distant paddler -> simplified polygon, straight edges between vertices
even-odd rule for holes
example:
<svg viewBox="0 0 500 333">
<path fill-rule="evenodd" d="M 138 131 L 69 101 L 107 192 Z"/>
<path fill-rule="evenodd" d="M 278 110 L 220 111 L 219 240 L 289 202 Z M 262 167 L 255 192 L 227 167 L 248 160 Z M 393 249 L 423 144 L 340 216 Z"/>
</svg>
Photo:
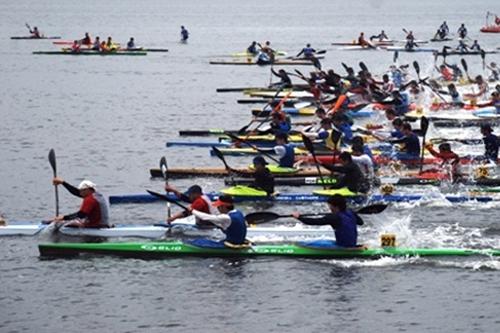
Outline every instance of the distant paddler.
<svg viewBox="0 0 500 333">
<path fill-rule="evenodd" d="M 415 41 L 415 38 L 412 31 L 409 31 L 406 37 L 406 41 L 405 48 L 407 50 L 413 50 L 418 46 Z"/>
<path fill-rule="evenodd" d="M 490 74 L 488 78 L 489 81 L 494 82 L 500 80 L 500 70 L 496 63 L 495 62 L 491 62 L 490 64 L 486 66 L 490 71 Z"/>
<path fill-rule="evenodd" d="M 459 40 L 459 43 L 457 47 L 456 46 L 456 51 L 460 52 L 461 53 L 467 53 L 469 51 L 469 47 L 467 45 L 463 40 Z"/>
<path fill-rule="evenodd" d="M 134 37 L 131 37 L 127 43 L 127 49 L 132 49 L 136 48 L 135 41 L 134 42 Z"/>
<path fill-rule="evenodd" d="M 116 50 L 116 46 L 112 40 L 112 38 L 110 35 L 107 39 L 106 46 L 109 51 L 111 51 Z"/>
<path fill-rule="evenodd" d="M 180 31 L 181 37 L 181 42 L 186 43 L 189 37 L 189 33 L 187 29 L 183 26 L 181 26 L 181 33 Z"/>
<path fill-rule="evenodd" d="M 88 32 L 86 32 L 84 38 L 79 41 L 81 45 L 85 45 L 88 46 L 92 45 L 92 40 Z"/>
<path fill-rule="evenodd" d="M 327 201 L 331 214 L 321 215 L 317 217 L 301 217 L 301 214 L 297 212 L 293 213 L 294 217 L 303 223 L 309 225 L 330 225 L 335 233 L 335 245 L 342 247 L 352 248 L 357 246 L 357 238 L 358 234 L 357 229 L 357 225 L 363 225 L 364 223 L 361 217 L 347 207 L 346 199 L 340 195 L 334 195 L 327 200 Z"/>
<path fill-rule="evenodd" d="M 462 39 L 466 38 L 467 34 L 467 30 L 464 23 L 463 22 L 457 31 L 458 34 L 461 39 Z"/>
<path fill-rule="evenodd" d="M 257 42 L 255 41 L 254 40 L 251 44 L 246 50 L 247 53 L 253 56 L 257 55 L 259 51 L 257 47 Z"/>
<path fill-rule="evenodd" d="M 201 220 L 208 221 L 221 229 L 225 233 L 226 237 L 223 241 L 219 242 L 208 240 L 204 240 L 207 246 L 223 243 L 226 247 L 241 246 L 247 244 L 246 238 L 247 230 L 246 222 L 243 213 L 235 208 L 233 198 L 228 195 L 221 195 L 212 205 L 217 208 L 220 214 L 216 215 L 213 215 L 193 209 L 192 214 Z"/>
<path fill-rule="evenodd" d="M 54 185 L 62 185 L 72 194 L 83 199 L 82 205 L 78 211 L 72 214 L 56 216 L 53 220 L 54 222 L 59 223 L 66 220 L 65 226 L 87 228 L 103 228 L 110 227 L 109 222 L 109 215 L 107 203 L 103 195 L 96 191 L 96 185 L 89 180 L 82 181 L 77 188 L 66 182 L 61 178 L 56 177 L 52 180 Z"/>
<path fill-rule="evenodd" d="M 389 39 L 384 30 L 380 30 L 382 31 L 377 35 L 372 35 L 370 38 L 370 40 L 378 40 L 376 41 L 381 42 L 389 40 Z"/>
<path fill-rule="evenodd" d="M 309 59 L 315 57 L 316 50 L 313 48 L 312 48 L 310 43 L 308 43 L 296 56 L 297 58 L 301 56 L 302 54 L 305 58 Z"/>
<path fill-rule="evenodd" d="M 481 52 L 480 51 L 482 50 L 480 44 L 479 46 L 478 40 L 474 40 L 472 45 L 470 46 L 470 50 L 473 51 Z"/>
<path fill-rule="evenodd" d="M 499 138 L 493 134 L 493 130 L 490 124 L 482 124 L 481 127 L 481 133 L 483 136 L 483 140 L 485 148 L 484 158 L 493 162 L 493 163 L 497 163 L 499 147 L 500 143 Z"/>
<path fill-rule="evenodd" d="M 275 52 L 275 50 L 271 48 L 271 43 L 270 41 L 266 41 L 264 45 L 258 44 L 261 49 L 261 52 L 266 55 L 268 56 L 269 60 L 270 63 L 274 63 L 276 50 Z"/>
<path fill-rule="evenodd" d="M 363 47 L 375 48 L 375 46 L 371 43 L 365 39 L 364 32 L 361 32 L 358 38 L 358 45 L 362 46 Z"/>
<path fill-rule="evenodd" d="M 92 45 L 92 50 L 96 51 L 100 51 L 101 45 L 100 37 L 98 36 L 96 36 L 94 43 Z"/>
<path fill-rule="evenodd" d="M 27 26 L 28 28 L 32 38 L 42 38 L 42 35 L 36 26 L 35 26 L 32 30 L 28 24 Z"/>
<path fill-rule="evenodd" d="M 279 77 L 281 81 L 271 84 L 270 87 L 280 88 L 278 89 L 292 88 L 292 83 L 291 79 L 286 71 L 282 69 L 279 69 L 278 72 L 274 71 L 271 67 L 271 71 L 273 75 Z"/>
<path fill-rule="evenodd" d="M 164 189 L 168 192 L 172 192 L 181 200 L 190 203 L 189 209 L 175 214 L 167 219 L 167 222 L 170 223 L 180 218 L 186 217 L 190 215 L 192 210 L 196 210 L 208 214 L 217 214 L 217 210 L 213 207 L 210 199 L 203 193 L 202 188 L 198 185 L 193 185 L 188 189 L 186 193 L 182 193 L 174 187 L 170 185 L 166 184 Z M 213 225 L 209 223 L 202 219 L 196 218 L 195 223 L 199 226 L 211 227 Z"/>
<path fill-rule="evenodd" d="M 74 53 L 78 53 L 82 50 L 80 50 L 81 45 L 79 41 L 78 40 L 74 40 L 73 44 L 71 46 L 71 52 Z"/>
<path fill-rule="evenodd" d="M 272 195 L 274 192 L 274 185 L 275 187 L 274 177 L 270 171 L 267 167 L 268 163 L 266 161 L 261 155 L 254 157 L 253 161 L 254 171 L 253 175 L 254 181 L 249 187 L 264 191 L 269 195 Z"/>
</svg>

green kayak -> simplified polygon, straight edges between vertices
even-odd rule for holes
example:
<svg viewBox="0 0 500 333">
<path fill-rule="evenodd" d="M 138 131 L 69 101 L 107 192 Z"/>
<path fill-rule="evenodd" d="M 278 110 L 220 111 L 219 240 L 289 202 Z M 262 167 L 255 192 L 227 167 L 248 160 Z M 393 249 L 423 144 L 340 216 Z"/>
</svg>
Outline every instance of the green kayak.
<svg viewBox="0 0 500 333">
<path fill-rule="evenodd" d="M 135 51 L 120 51 L 106 52 L 90 51 L 80 52 L 60 51 L 34 51 L 33 54 L 40 55 L 61 55 L 84 56 L 90 56 L 94 55 L 103 56 L 143 56 L 147 55 L 147 52 Z"/>
<path fill-rule="evenodd" d="M 307 243 L 287 244 L 261 244 L 239 249 L 225 247 L 222 243 L 211 242 L 208 246 L 200 239 L 188 243 L 180 241 L 162 242 L 106 243 L 51 243 L 38 245 L 41 257 L 66 257 L 77 256 L 81 254 L 88 254 L 111 255 L 125 257 L 134 257 L 152 259 L 158 258 L 187 256 L 202 257 L 247 257 L 268 256 L 314 258 L 360 258 L 375 259 L 380 257 L 419 256 L 471 256 L 475 255 L 500 256 L 500 249 L 469 249 L 447 248 L 401 248 L 397 247 L 371 248 L 360 247 L 354 248 L 343 248 L 327 245 L 328 241 L 320 241 Z M 202 241 L 201 245 L 196 241 Z"/>
</svg>

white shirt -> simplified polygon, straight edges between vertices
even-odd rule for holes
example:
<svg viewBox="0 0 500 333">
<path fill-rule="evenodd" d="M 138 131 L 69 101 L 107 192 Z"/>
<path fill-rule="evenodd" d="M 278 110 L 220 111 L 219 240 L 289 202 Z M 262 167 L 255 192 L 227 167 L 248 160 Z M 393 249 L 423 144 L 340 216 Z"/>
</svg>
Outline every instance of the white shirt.
<svg viewBox="0 0 500 333">
<path fill-rule="evenodd" d="M 227 214 L 223 214 L 215 215 L 207 214 L 193 209 L 192 213 L 194 216 L 204 221 L 208 221 L 214 224 L 219 227 L 223 230 L 226 230 L 231 224 L 231 219 L 229 215 Z"/>
<path fill-rule="evenodd" d="M 374 173 L 373 162 L 370 157 L 366 154 L 362 154 L 364 155 L 356 156 L 352 156 L 352 160 L 357 164 L 365 177 L 370 180 L 374 178 Z"/>
</svg>

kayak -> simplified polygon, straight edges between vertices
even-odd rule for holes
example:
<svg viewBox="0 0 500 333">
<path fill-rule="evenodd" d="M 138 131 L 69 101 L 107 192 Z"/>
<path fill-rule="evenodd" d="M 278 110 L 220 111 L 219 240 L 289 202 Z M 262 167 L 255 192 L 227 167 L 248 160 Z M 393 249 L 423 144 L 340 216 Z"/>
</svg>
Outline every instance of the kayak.
<svg viewBox="0 0 500 333">
<path fill-rule="evenodd" d="M 286 96 L 288 97 L 286 98 L 314 98 L 313 94 L 307 91 L 285 91 L 287 90 L 282 91 L 277 94 L 273 91 L 254 91 L 250 90 L 248 91 L 244 91 L 244 94 L 246 94 L 252 97 L 278 98 L 282 98 Z"/>
<path fill-rule="evenodd" d="M 331 43 L 331 45 L 336 46 L 360 46 L 361 48 L 361 44 L 358 43 L 357 40 L 354 40 L 350 42 L 335 42 Z M 385 40 L 379 41 L 373 40 L 375 41 L 370 41 L 371 44 L 377 46 L 383 46 L 381 45 L 389 46 L 394 44 L 394 41 L 390 40 Z"/>
<path fill-rule="evenodd" d="M 59 36 L 50 36 L 46 37 L 44 36 L 40 37 L 26 36 L 12 36 L 14 37 L 10 37 L 10 39 L 15 40 L 36 40 L 53 39 L 61 39 L 61 37 Z"/>
<path fill-rule="evenodd" d="M 158 48 L 145 48 L 141 47 L 133 48 L 120 48 L 119 45 L 112 49 L 121 52 L 168 52 L 168 49 Z M 92 52 L 96 51 L 92 49 L 92 45 L 88 45 L 90 46 L 81 46 L 80 51 L 81 52 Z M 62 51 L 69 52 L 71 51 L 71 48 L 62 48 Z"/>
<path fill-rule="evenodd" d="M 285 178 L 281 177 L 275 177 L 274 179 L 275 185 L 280 186 L 311 186 L 332 185 L 336 184 L 338 180 L 334 178 L 327 176 L 322 177 L 324 178 L 316 177 L 289 177 Z M 439 180 L 432 179 L 410 178 L 397 178 L 395 185 L 439 185 Z M 227 178 L 225 180 L 225 184 L 230 186 L 239 185 L 250 185 L 254 182 L 253 179 L 243 178 Z"/>
<path fill-rule="evenodd" d="M 285 113 L 292 116 L 314 116 L 317 108 L 315 107 L 308 107 L 299 109 L 295 108 L 289 108 L 285 107 L 281 109 Z M 373 116 L 376 113 L 372 110 L 360 110 L 358 111 L 347 111 L 346 114 L 348 117 L 357 118 L 364 118 Z M 272 111 L 270 110 L 255 109 L 251 111 L 253 116 L 262 117 L 269 117 Z"/>
<path fill-rule="evenodd" d="M 219 60 L 215 60 L 209 61 L 209 64 L 214 65 L 257 65 L 261 66 L 274 65 L 313 65 L 313 62 L 309 60 L 282 60 L 278 59 L 271 63 L 260 64 L 258 63 L 254 60 L 250 58 L 249 57 L 248 61 L 239 60 L 229 61 Z"/>
<path fill-rule="evenodd" d="M 83 254 L 93 254 L 152 259 L 156 258 L 193 256 L 198 257 L 248 257 L 267 256 L 280 257 L 329 259 L 342 258 L 362 258 L 373 259 L 384 257 L 417 256 L 421 257 L 454 256 L 500 256 L 500 250 L 494 249 L 470 249 L 448 248 L 403 248 L 395 247 L 369 248 L 362 246 L 351 248 L 336 247 L 332 241 L 326 241 L 301 242 L 294 244 L 262 244 L 241 248 L 228 247 L 220 242 L 213 242 L 200 239 L 191 241 L 154 242 L 134 243 L 57 243 L 39 244 L 40 257 L 58 257 L 77 256 Z"/>
<path fill-rule="evenodd" d="M 439 42 L 452 41 L 453 39 L 454 38 L 446 37 L 444 38 L 434 38 L 430 39 L 430 42 Z"/>
<path fill-rule="evenodd" d="M 58 229 L 58 233 L 66 236 L 81 237 L 89 237 L 112 238 L 123 237 L 138 238 L 159 239 L 166 236 L 177 236 L 223 238 L 223 233 L 217 228 L 196 227 L 193 215 L 185 218 L 177 220 L 169 225 L 162 223 L 151 225 L 130 225 L 124 224 L 116 225 L 111 228 L 82 228 L 62 227 Z M 247 229 L 247 238 L 273 236 L 287 238 L 298 237 L 314 237 L 331 236 L 332 230 L 330 226 L 323 226 L 315 227 L 307 226 L 301 223 L 291 225 L 283 225 L 263 227 L 257 226 L 252 226 Z M 50 225 L 21 222 L 17 222 L 0 227 L 0 236 L 38 236 Z"/>
<path fill-rule="evenodd" d="M 379 51 L 383 49 L 382 47 L 374 46 L 375 47 L 356 45 L 352 45 L 354 46 L 344 46 L 339 48 L 339 50 L 344 51 Z M 384 44 L 387 45 L 393 45 L 391 44 Z"/>
<path fill-rule="evenodd" d="M 483 26 L 480 30 L 481 32 L 486 33 L 500 33 L 500 25 L 491 25 L 489 26 Z"/>
<path fill-rule="evenodd" d="M 40 55 L 61 55 L 84 56 L 89 56 L 93 55 L 102 56 L 143 56 L 147 55 L 147 52 L 139 51 L 131 51 L 133 52 L 123 51 L 102 52 L 94 51 L 73 52 L 63 51 L 34 51 L 33 54 Z"/>
<path fill-rule="evenodd" d="M 320 194 L 302 193 L 281 193 L 271 196 L 259 196 L 255 195 L 245 196 L 234 196 L 235 202 L 259 201 L 263 201 L 283 203 L 310 202 L 325 202 L 329 198 L 328 194 L 333 192 L 328 192 L 324 195 Z M 421 200 L 429 197 L 424 193 L 411 194 L 405 193 L 387 195 L 375 194 L 368 197 L 361 195 L 357 195 L 348 197 L 349 201 L 356 203 L 371 202 L 412 202 Z M 131 194 L 113 195 L 109 196 L 109 204 L 137 204 L 158 202 L 161 199 L 148 193 L 140 193 L 136 194 Z M 482 196 L 473 193 L 464 195 L 455 194 L 451 195 L 443 195 L 442 198 L 452 203 L 475 202 L 490 202 L 500 200 L 500 198 L 488 196 Z M 220 195 L 219 192 L 204 193 L 212 200 L 217 200 Z M 171 200 L 179 200 L 175 195 L 167 194 Z"/>
<path fill-rule="evenodd" d="M 485 123 L 493 124 L 500 122 L 500 115 L 495 113 L 491 111 L 486 111 L 475 111 L 471 112 L 469 111 L 460 113 L 456 111 L 452 113 L 440 112 L 435 112 L 435 114 L 426 114 L 421 112 L 413 111 L 407 113 L 403 116 L 409 120 L 416 120 L 420 118 L 425 115 L 426 117 L 436 125 L 461 126 L 465 124 L 472 125 L 479 125 Z"/>
<path fill-rule="evenodd" d="M 438 50 L 433 48 L 420 48 L 408 49 L 404 47 L 387 47 L 386 50 L 389 51 L 408 52 L 412 53 L 415 52 L 438 52 Z"/>
<path fill-rule="evenodd" d="M 202 176 L 224 177 L 229 175 L 228 171 L 224 168 L 217 167 L 211 168 L 198 168 L 189 167 L 185 168 L 169 168 L 168 173 L 169 177 L 175 178 L 181 177 Z M 294 168 L 295 172 L 287 173 L 280 173 L 280 177 L 295 176 L 302 176 L 306 177 L 313 176 L 318 176 L 317 168 L 302 168 L 300 169 L 295 169 Z M 253 171 L 247 168 L 233 168 L 240 176 L 244 176 L 253 177 Z M 151 177 L 156 178 L 163 178 L 162 171 L 158 168 L 151 168 L 150 173 Z M 326 169 L 322 169 L 322 173 L 327 174 L 330 172 Z"/>
<path fill-rule="evenodd" d="M 455 51 L 448 51 L 446 52 L 437 52 L 438 57 L 439 56 L 442 56 L 447 55 L 445 56 L 457 55 L 461 56 L 474 55 L 481 55 L 481 51 L 469 51 L 465 52 Z M 484 51 L 485 54 L 494 54 L 499 53 L 496 51 Z"/>
</svg>

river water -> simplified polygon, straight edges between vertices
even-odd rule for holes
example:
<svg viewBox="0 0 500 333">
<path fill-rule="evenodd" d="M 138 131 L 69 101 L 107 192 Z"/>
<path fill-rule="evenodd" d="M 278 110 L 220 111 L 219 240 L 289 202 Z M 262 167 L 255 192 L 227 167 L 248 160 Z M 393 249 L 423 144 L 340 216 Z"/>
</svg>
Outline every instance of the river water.
<svg viewBox="0 0 500 333">
<path fill-rule="evenodd" d="M 417 39 L 428 39 L 445 19 L 453 32 L 464 21 L 472 38 L 478 37 L 486 11 L 500 11 L 497 1 L 297 1 L 109 1 L 52 1 L 0 1 L 0 115 L 0 213 L 8 220 L 40 221 L 54 215 L 54 197 L 47 155 L 51 147 L 56 151 L 59 174 L 74 185 L 86 177 L 94 180 L 104 194 L 133 193 L 162 188 L 162 182 L 149 179 L 148 168 L 156 167 L 161 156 L 166 155 L 170 166 L 220 166 L 219 160 L 209 157 L 207 149 L 165 149 L 166 140 L 175 139 L 179 129 L 240 128 L 248 121 L 248 105 L 236 105 L 237 94 L 216 94 L 215 88 L 269 84 L 269 69 L 250 66 L 209 66 L 209 58 L 244 50 L 252 40 L 271 40 L 276 48 L 296 53 L 308 42 L 318 49 L 329 49 L 323 66 L 339 69 L 341 61 L 355 65 L 362 59 L 373 72 L 382 73 L 392 62 L 391 52 L 341 52 L 329 45 L 334 41 L 351 41 L 363 30 L 369 36 L 383 29 L 393 38 L 404 39 L 402 28 L 414 31 Z M 78 332 L 89 330 L 100 332 L 230 332 L 408 331 L 413 332 L 499 332 L 500 262 L 493 258 L 342 260 L 293 260 L 265 259 L 233 261 L 222 259 L 193 259 L 150 261 L 101 258 L 70 260 L 39 260 L 37 246 L 43 239 L 13 237 L 0 239 L 0 332 Z M 500 247 L 499 208 L 495 203 L 451 206 L 431 192 L 426 203 L 395 205 L 379 216 L 366 217 L 366 226 L 360 229 L 360 241 L 376 246 L 382 232 L 396 232 L 400 246 Z M 169 53 L 151 53 L 144 57 L 74 57 L 31 55 L 34 50 L 57 50 L 49 41 L 13 41 L 7 37 L 26 35 L 25 22 L 38 26 L 46 35 L 60 35 L 67 39 L 81 38 L 85 32 L 123 42 L 133 36 L 140 45 L 169 48 Z M 166 211 L 162 204 L 118 206 L 111 208 L 113 222 L 153 223 L 163 220 Z M 424 75 L 432 74 L 433 58 L 427 54 L 400 54 L 400 63 L 418 60 Z M 59 195 L 63 214 L 76 210 L 80 202 L 62 189 Z M 322 204 L 272 207 L 279 212 L 323 210 Z M 499 47 L 499 35 L 480 35 L 480 41 L 486 48 Z M 219 179 L 195 180 L 213 191 L 224 186 Z M 187 44 L 178 43 L 181 24 L 192 33 Z M 467 59 L 471 73 L 482 73 L 480 59 Z M 232 165 L 244 165 L 250 160 L 230 158 Z M 193 181 L 182 180 L 174 183 L 182 188 Z M 242 205 L 240 209 L 249 213 L 256 206 Z M 477 128 L 467 133 L 478 138 Z"/>
</svg>

